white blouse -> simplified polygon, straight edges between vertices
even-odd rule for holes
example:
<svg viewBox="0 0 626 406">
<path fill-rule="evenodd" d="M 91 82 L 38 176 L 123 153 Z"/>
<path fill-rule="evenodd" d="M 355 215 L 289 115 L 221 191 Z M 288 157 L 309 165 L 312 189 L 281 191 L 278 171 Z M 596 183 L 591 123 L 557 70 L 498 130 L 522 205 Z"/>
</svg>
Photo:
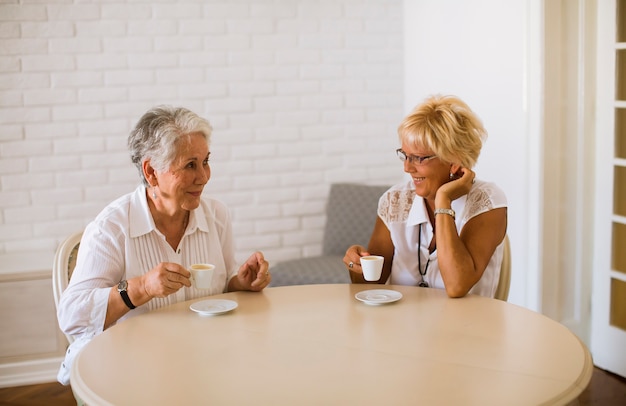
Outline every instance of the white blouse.
<svg viewBox="0 0 626 406">
<path fill-rule="evenodd" d="M 412 179 L 389 188 L 379 200 L 378 215 L 390 231 L 392 241 L 395 249 L 390 279 L 390 284 L 409 285 L 418 285 L 423 279 L 431 287 L 445 289 L 437 259 L 437 249 L 430 255 L 428 247 L 433 237 L 433 231 L 428 216 L 425 200 L 416 195 Z M 498 208 L 507 207 L 507 201 L 503 191 L 493 183 L 476 180 L 468 194 L 453 201 L 451 207 L 456 213 L 455 224 L 459 233 L 465 224 L 476 215 Z M 480 280 L 470 289 L 469 293 L 490 297 L 494 297 L 499 280 L 504 247 L 504 240 L 496 249 Z M 421 244 L 418 248 L 421 232 Z M 421 257 L 418 262 L 418 250 Z M 419 267 L 421 261 L 421 274 Z"/>
<path fill-rule="evenodd" d="M 237 272 L 229 213 L 225 205 L 215 199 L 203 198 L 199 207 L 191 212 L 187 228 L 177 249 L 172 249 L 161 232 L 157 230 L 149 210 L 144 186 L 139 186 L 135 191 L 112 202 L 85 228 L 78 253 L 77 262 L 68 287 L 61 296 L 57 316 L 61 330 L 76 339 L 68 349 L 65 360 L 59 373 L 59 381 L 65 384 L 69 383 L 70 364 L 78 351 L 94 336 L 103 331 L 110 289 L 121 281 L 145 274 L 161 262 L 175 262 L 186 268 L 195 263 L 210 263 L 216 266 L 211 288 L 201 290 L 185 286 L 175 293 L 164 298 L 156 298 L 126 313 L 118 322 L 149 311 L 178 302 L 225 292 L 229 281 Z"/>
</svg>

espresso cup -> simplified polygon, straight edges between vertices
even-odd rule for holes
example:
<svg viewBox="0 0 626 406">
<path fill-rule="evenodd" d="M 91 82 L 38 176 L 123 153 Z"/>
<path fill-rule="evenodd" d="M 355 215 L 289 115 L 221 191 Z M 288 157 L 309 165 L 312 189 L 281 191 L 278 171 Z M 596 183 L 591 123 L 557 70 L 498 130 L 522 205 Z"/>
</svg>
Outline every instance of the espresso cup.
<svg viewBox="0 0 626 406">
<path fill-rule="evenodd" d="M 193 264 L 188 268 L 191 274 L 190 278 L 194 287 L 198 289 L 207 289 L 211 287 L 213 276 L 216 267 L 212 264 Z"/>
<path fill-rule="evenodd" d="M 380 279 L 383 265 L 384 261 L 384 256 L 370 255 L 368 256 L 364 256 L 360 258 L 360 263 L 362 268 L 364 279 L 367 281 L 375 281 Z"/>
</svg>

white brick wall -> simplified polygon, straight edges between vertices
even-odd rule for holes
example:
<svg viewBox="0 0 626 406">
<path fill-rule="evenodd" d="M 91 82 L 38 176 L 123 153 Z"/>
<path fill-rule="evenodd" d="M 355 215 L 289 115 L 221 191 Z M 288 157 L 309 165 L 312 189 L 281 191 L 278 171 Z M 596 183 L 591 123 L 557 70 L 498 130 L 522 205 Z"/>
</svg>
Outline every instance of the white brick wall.
<svg viewBox="0 0 626 406">
<path fill-rule="evenodd" d="M 132 3 L 98 0 L 83 4 L 71 4 L 66 1 L 31 2 L 15 0 L 0 3 L 0 272 L 3 254 L 36 252 L 44 263 L 51 263 L 57 244 L 71 232 L 81 228 L 111 200 L 132 190 L 139 181 L 135 168 L 131 166 L 126 149 L 126 135 L 143 112 L 155 104 L 184 105 L 209 119 L 213 125 L 212 158 L 213 177 L 204 192 L 227 202 L 233 216 L 238 259 L 244 259 L 253 250 L 262 249 L 271 262 L 320 253 L 325 204 L 330 182 L 347 181 L 390 184 L 402 178 L 402 169 L 395 157 L 397 125 L 403 115 L 402 0 L 268 1 L 196 1 Z"/>
</svg>

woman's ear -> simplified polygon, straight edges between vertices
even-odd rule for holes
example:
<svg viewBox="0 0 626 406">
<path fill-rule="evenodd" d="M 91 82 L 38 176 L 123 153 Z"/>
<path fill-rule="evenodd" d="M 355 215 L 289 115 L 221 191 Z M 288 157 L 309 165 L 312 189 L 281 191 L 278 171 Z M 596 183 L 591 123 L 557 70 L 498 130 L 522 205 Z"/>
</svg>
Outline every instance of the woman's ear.
<svg viewBox="0 0 626 406">
<path fill-rule="evenodd" d="M 461 177 L 462 176 L 462 172 L 461 174 L 460 171 L 462 167 L 460 164 L 451 164 L 450 169 L 451 178 Z"/>
<path fill-rule="evenodd" d="M 142 164 L 142 168 L 143 174 L 145 178 L 150 186 L 157 186 L 158 183 L 155 169 L 151 166 L 150 160 L 144 160 Z"/>
</svg>

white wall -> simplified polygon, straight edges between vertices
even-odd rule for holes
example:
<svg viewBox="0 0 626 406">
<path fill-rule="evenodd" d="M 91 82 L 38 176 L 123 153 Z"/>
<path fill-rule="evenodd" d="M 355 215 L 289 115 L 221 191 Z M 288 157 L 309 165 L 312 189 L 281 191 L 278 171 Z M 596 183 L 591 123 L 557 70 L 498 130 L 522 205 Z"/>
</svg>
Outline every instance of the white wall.
<svg viewBox="0 0 626 406">
<path fill-rule="evenodd" d="M 509 301 L 535 308 L 538 301 L 536 250 L 528 241 L 537 243 L 538 203 L 540 160 L 537 144 L 540 137 L 537 121 L 541 106 L 541 99 L 537 96 L 540 83 L 537 72 L 540 56 L 535 42 L 541 34 L 537 13 L 532 7 L 535 2 L 526 0 L 476 0 L 469 2 L 457 0 L 404 0 L 406 90 L 404 106 L 407 111 L 428 95 L 433 93 L 454 94 L 464 99 L 481 118 L 489 134 L 475 169 L 479 178 L 495 182 L 505 191 L 509 202 L 508 231 L 512 248 L 512 279 Z"/>
<path fill-rule="evenodd" d="M 399 179 L 402 170 L 395 157 L 396 127 L 402 117 L 403 76 L 401 0 L 289 1 L 189 1 L 135 2 L 97 1 L 74 4 L 59 0 L 24 4 L 0 4 L 0 268 L 7 267 L 13 254 L 38 252 L 38 264 L 51 263 L 54 250 L 64 236 L 83 227 L 107 202 L 133 189 L 139 178 L 130 164 L 125 143 L 128 132 L 144 111 L 157 103 L 183 105 L 208 118 L 213 124 L 212 162 L 213 176 L 205 192 L 225 201 L 233 213 L 238 259 L 259 248 L 272 261 L 320 253 L 324 203 L 330 182 L 344 181 L 390 183 Z"/>
</svg>

